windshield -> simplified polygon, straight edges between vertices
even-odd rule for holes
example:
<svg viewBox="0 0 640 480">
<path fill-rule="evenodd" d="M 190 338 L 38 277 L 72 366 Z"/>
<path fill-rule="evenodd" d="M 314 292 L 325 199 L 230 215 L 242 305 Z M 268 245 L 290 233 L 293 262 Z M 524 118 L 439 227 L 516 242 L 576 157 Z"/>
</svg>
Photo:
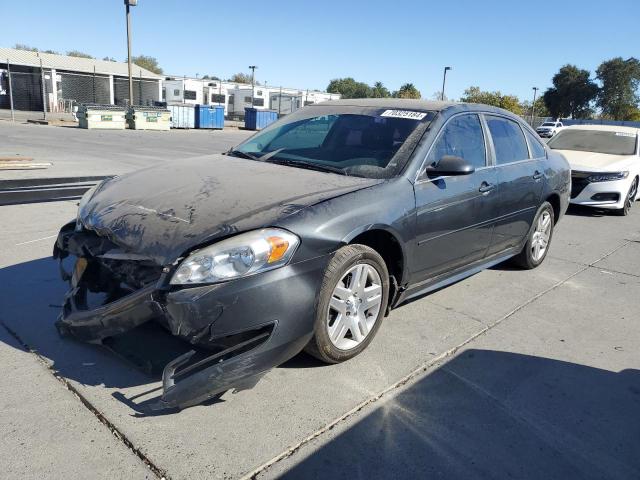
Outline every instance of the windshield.
<svg viewBox="0 0 640 480">
<path fill-rule="evenodd" d="M 548 146 L 552 149 L 559 150 L 569 150 L 591 152 L 616 155 L 634 155 L 636 148 L 637 135 L 632 133 L 624 132 L 574 129 L 572 130 L 564 130 L 560 132 L 548 142 Z"/>
<path fill-rule="evenodd" d="M 555 127 L 556 125 L 555 123 L 551 122 L 545 122 L 541 125 L 544 126 Z"/>
<path fill-rule="evenodd" d="M 428 112 L 352 106 L 333 106 L 327 105 L 304 108 L 278 121 L 229 152 L 229 154 L 259 160 L 350 175 L 374 178 L 389 178 L 399 173 L 435 114 Z"/>
</svg>

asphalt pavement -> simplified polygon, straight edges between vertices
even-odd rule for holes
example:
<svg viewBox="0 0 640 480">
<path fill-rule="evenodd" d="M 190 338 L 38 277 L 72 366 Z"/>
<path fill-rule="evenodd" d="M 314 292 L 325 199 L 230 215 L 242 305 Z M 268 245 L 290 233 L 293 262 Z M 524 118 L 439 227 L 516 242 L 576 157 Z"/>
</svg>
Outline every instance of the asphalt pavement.
<svg viewBox="0 0 640 480">
<path fill-rule="evenodd" d="M 557 227 L 546 262 L 537 270 L 523 271 L 502 264 L 396 309 L 385 320 L 375 340 L 363 354 L 345 364 L 326 366 L 303 354 L 268 373 L 253 389 L 226 393 L 217 401 L 169 414 L 151 415 L 139 412 L 136 405 L 157 394 L 159 382 L 103 348 L 60 338 L 53 325 L 66 287 L 50 255 L 57 228 L 75 216 L 75 201 L 0 207 L 0 356 L 4 370 L 0 383 L 0 470 L 5 478 L 350 478 L 600 478 L 621 479 L 640 478 L 640 321 L 640 202 L 625 219 L 590 210 L 572 209 Z M 249 134 L 242 131 L 204 132 L 91 132 L 60 127 L 0 124 L 0 150 L 50 160 L 60 172 L 120 173 L 141 166 L 224 150 Z"/>
</svg>

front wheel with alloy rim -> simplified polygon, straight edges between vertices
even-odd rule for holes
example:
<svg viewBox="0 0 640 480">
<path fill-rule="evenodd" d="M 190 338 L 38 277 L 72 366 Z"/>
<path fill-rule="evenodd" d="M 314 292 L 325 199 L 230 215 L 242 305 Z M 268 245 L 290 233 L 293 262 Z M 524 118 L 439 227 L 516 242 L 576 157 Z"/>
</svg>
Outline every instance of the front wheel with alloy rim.
<svg viewBox="0 0 640 480">
<path fill-rule="evenodd" d="M 521 252 L 513 258 L 514 262 L 521 267 L 527 269 L 534 269 L 542 263 L 548 252 L 553 233 L 554 225 L 554 213 L 553 208 L 550 203 L 545 201 L 539 208 L 536 214 L 525 245 Z"/>
<path fill-rule="evenodd" d="M 355 244 L 343 247 L 336 251 L 326 269 L 316 304 L 314 328 L 314 336 L 305 348 L 308 353 L 327 363 L 338 363 L 354 357 L 367 347 L 377 332 L 385 314 L 389 291 L 389 276 L 385 262 L 376 251 L 367 246 Z"/>
<path fill-rule="evenodd" d="M 638 190 L 638 176 L 633 181 L 627 194 L 625 198 L 624 205 L 622 209 L 615 210 L 616 215 L 624 216 L 628 215 L 633 204 L 636 198 Z"/>
</svg>

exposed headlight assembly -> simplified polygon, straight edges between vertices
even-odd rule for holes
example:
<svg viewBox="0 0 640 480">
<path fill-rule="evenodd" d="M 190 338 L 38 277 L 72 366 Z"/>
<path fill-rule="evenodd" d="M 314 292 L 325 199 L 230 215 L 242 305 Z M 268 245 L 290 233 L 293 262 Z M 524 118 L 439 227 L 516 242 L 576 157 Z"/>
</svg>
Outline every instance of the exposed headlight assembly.
<svg viewBox="0 0 640 480">
<path fill-rule="evenodd" d="M 300 242 L 297 236 L 287 231 L 274 228 L 268 228 L 238 235 L 195 251 L 182 261 L 169 282 L 174 285 L 217 283 L 274 269 L 286 265 L 293 255 Z"/>
<path fill-rule="evenodd" d="M 629 171 L 623 171 L 621 172 L 607 172 L 594 174 L 587 177 L 587 180 L 592 183 L 611 181 L 621 180 L 627 178 L 629 174 Z"/>
</svg>

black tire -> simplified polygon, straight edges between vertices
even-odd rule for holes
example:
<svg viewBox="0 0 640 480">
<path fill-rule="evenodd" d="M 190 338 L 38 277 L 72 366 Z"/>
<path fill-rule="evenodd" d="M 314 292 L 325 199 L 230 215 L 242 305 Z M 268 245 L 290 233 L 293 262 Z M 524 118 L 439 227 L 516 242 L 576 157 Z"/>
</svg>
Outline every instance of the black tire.
<svg viewBox="0 0 640 480">
<path fill-rule="evenodd" d="M 619 216 L 625 216 L 629 215 L 632 206 L 635 200 L 637 194 L 638 182 L 638 177 L 636 177 L 632 183 L 629 190 L 626 195 L 625 200 L 624 206 L 622 209 L 614 210 L 613 213 Z"/>
<path fill-rule="evenodd" d="M 383 320 L 388 302 L 389 288 L 389 274 L 385 263 L 381 256 L 374 250 L 364 245 L 355 244 L 344 246 L 335 252 L 325 271 L 315 308 L 314 335 L 305 348 L 306 352 L 324 362 L 333 364 L 349 360 L 363 351 L 371 342 L 375 336 Z M 327 313 L 329 309 L 329 303 L 333 295 L 334 290 L 345 274 L 354 266 L 363 263 L 372 266 L 380 276 L 382 291 L 381 307 L 373 326 L 364 339 L 355 347 L 348 350 L 339 349 L 332 343 L 329 337 L 327 321 Z"/>
<path fill-rule="evenodd" d="M 544 201 L 539 208 L 529 231 L 527 240 L 521 252 L 514 257 L 513 256 L 512 262 L 516 265 L 524 269 L 533 269 L 542 264 L 548 253 L 553 235 L 554 227 L 554 211 L 552 205 L 548 202 Z M 538 259 L 534 258 L 532 247 L 534 236 L 539 219 L 545 212 L 549 212 L 551 220 L 549 237 L 547 247 L 542 256 Z"/>
</svg>

